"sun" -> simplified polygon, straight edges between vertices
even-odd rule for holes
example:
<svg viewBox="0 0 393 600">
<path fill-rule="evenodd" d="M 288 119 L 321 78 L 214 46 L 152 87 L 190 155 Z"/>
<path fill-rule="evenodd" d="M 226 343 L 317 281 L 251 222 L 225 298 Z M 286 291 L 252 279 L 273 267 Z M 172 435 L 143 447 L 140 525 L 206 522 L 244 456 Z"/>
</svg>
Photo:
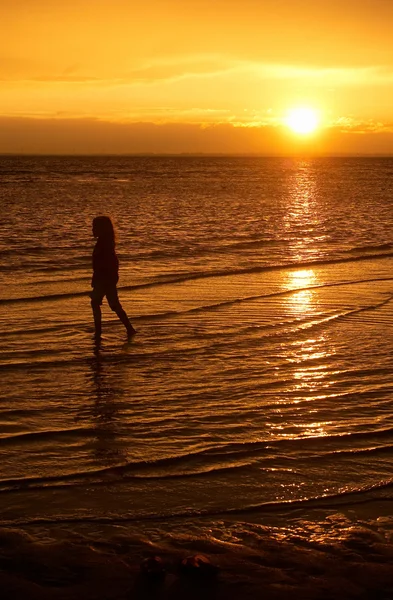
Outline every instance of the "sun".
<svg viewBox="0 0 393 600">
<path fill-rule="evenodd" d="M 294 132 L 302 135 L 313 133 L 318 127 L 319 123 L 319 119 L 317 111 L 311 108 L 303 107 L 297 107 L 299 108 L 294 108 L 289 111 L 285 122 L 290 129 Z"/>
</svg>

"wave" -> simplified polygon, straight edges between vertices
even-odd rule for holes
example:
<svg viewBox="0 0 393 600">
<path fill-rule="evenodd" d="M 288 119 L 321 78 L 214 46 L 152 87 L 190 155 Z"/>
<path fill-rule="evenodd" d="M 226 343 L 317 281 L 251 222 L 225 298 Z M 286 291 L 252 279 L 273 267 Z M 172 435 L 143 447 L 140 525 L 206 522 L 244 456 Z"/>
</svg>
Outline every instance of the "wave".
<svg viewBox="0 0 393 600">
<path fill-rule="evenodd" d="M 393 251 L 392 253 L 381 255 L 374 255 L 350 258 L 333 259 L 328 261 L 307 261 L 299 263 L 290 263 L 260 267 L 238 268 L 197 272 L 190 272 L 183 275 L 167 276 L 169 277 L 162 276 L 157 280 L 149 282 L 125 286 L 119 286 L 118 290 L 132 291 L 132 290 L 153 288 L 170 284 L 176 284 L 201 279 L 252 274 L 283 270 L 290 270 L 325 266 L 342 263 L 348 263 L 360 261 L 393 257 Z M 59 301 L 66 299 L 88 296 L 90 291 L 86 291 L 52 294 L 11 298 L 0 298 L 0 305 L 23 303 L 46 302 Z M 393 276 L 377 278 L 334 283 L 318 285 L 307 287 L 300 287 L 273 294 L 274 295 L 310 290 L 322 287 L 346 285 L 371 282 L 393 280 Z"/>
<path fill-rule="evenodd" d="M 236 442 L 227 444 L 220 447 L 220 452 L 235 454 L 246 451 L 254 453 L 262 450 L 277 448 L 283 448 L 286 452 L 292 447 L 294 442 L 302 447 L 313 446 L 322 442 L 325 447 L 328 444 L 340 442 L 348 440 L 361 440 L 369 441 L 370 437 L 374 439 L 393 439 L 393 427 L 389 427 L 368 432 L 348 433 L 337 434 L 328 436 L 298 437 L 293 440 L 284 439 L 280 440 L 263 442 Z M 215 449 L 205 451 L 206 453 L 215 452 Z M 297 447 L 296 451 L 300 450 Z"/>
<path fill-rule="evenodd" d="M 239 239 L 229 242 L 227 238 L 216 238 L 212 244 L 208 244 L 199 242 L 192 245 L 185 243 L 181 244 L 176 240 L 167 240 L 164 247 L 153 248 L 149 250 L 140 249 L 138 252 L 134 250 L 132 254 L 124 253 L 123 258 L 134 262 L 150 260 L 172 260 L 184 257 L 191 258 L 210 256 L 224 256 L 230 254 L 237 254 L 242 251 L 271 250 L 275 248 L 281 249 L 282 245 L 297 241 L 289 237 L 283 237 L 279 239 L 266 237 L 253 239 Z M 322 248 L 317 252 L 324 256 L 322 262 L 350 260 L 384 257 L 393 249 L 393 243 L 357 246 L 346 249 L 339 245 L 335 246 L 329 246 L 324 252 Z M 337 257 L 327 258 L 335 252 Z M 277 266 L 266 264 L 267 268 Z M 289 264 L 297 264 L 295 260 Z"/>
<path fill-rule="evenodd" d="M 380 277 L 382 278 L 363 279 L 341 282 L 318 284 L 310 286 L 294 288 L 266 294 L 261 294 L 241 297 L 212 304 L 199 306 L 184 310 L 175 310 L 145 315 L 139 318 L 146 320 L 150 320 L 157 319 L 184 314 L 218 309 L 224 306 L 228 306 L 250 301 L 291 295 L 303 291 L 310 291 L 318 289 L 356 285 L 364 283 L 372 283 L 380 281 L 393 281 L 393 277 Z M 6 300 L 0 300 L 0 303 L 9 303 L 31 301 L 39 302 L 42 301 L 65 299 L 84 296 L 89 296 L 89 292 L 75 292 L 77 293 L 56 294 L 39 297 L 21 298 Z M 375 304 L 343 312 L 335 316 L 344 316 L 376 308 L 388 303 L 393 299 L 393 295 L 387 293 L 387 298 Z M 120 287 L 119 290 L 132 290 L 160 285 L 165 285 L 161 281 L 159 284 L 155 283 L 150 283 L 131 286 Z M 177 283 L 184 280 L 178 279 L 169 283 Z M 138 319 L 138 316 L 134 316 L 133 319 Z M 328 318 L 333 318 L 330 314 Z"/>
<path fill-rule="evenodd" d="M 205 304 L 187 309 L 167 311 L 163 312 L 146 314 L 142 316 L 133 315 L 133 320 L 137 320 L 141 319 L 147 321 L 172 317 L 191 313 L 202 312 L 217 310 L 225 306 L 229 306 L 256 300 L 269 299 L 276 297 L 289 296 L 304 291 L 309 291 L 333 287 L 343 287 L 365 283 L 373 283 L 381 281 L 393 281 L 393 277 L 382 277 L 380 278 L 369 278 L 340 282 L 320 284 L 283 290 L 266 294 L 261 294 L 246 296 L 206 305 Z M 29 302 L 45 302 L 82 297 L 88 297 L 90 292 L 84 291 L 23 298 L 0 299 L 0 304 L 9 304 Z M 374 304 L 364 306 L 359 308 L 342 311 L 334 311 L 331 313 L 322 315 L 322 320 L 339 318 L 365 311 L 381 307 L 390 302 L 393 298 L 393 294 L 386 292 L 387 297 L 383 300 Z M 59 325 L 35 329 L 33 328 L 29 331 L 22 329 L 4 332 L 0 332 L 0 337 L 14 335 L 18 333 L 29 334 L 42 333 L 61 330 L 65 326 Z M 119 287 L 120 290 L 134 290 L 142 288 L 159 286 L 169 282 L 167 281 L 158 283 L 151 283 L 129 286 Z M 296 324 L 302 325 L 298 318 L 296 318 Z M 288 321 L 280 324 L 281 325 L 291 324 Z M 173 283 L 178 283 L 180 279 L 176 279 Z"/>
<path fill-rule="evenodd" d="M 280 262 L 260 265 L 244 268 L 238 268 L 212 269 L 208 271 L 194 271 L 183 274 L 168 275 L 164 274 L 158 275 L 155 281 L 131 286 L 127 286 L 122 289 L 129 289 L 151 287 L 168 283 L 180 283 L 184 281 L 215 277 L 269 272 L 290 269 L 314 268 L 332 265 L 389 258 L 393 258 L 393 251 L 389 252 L 393 245 L 385 244 L 380 246 L 352 249 L 335 258 L 322 258 L 318 260 Z M 72 264 L 57 264 L 44 260 L 38 264 L 35 257 L 38 253 L 42 255 L 47 251 L 41 247 L 37 247 L 25 250 L 18 250 L 19 254 L 31 258 L 30 262 L 26 264 L 26 257 L 22 264 L 13 264 L 8 261 L 0 266 L 0 274 L 10 272 L 16 273 L 27 270 L 31 273 L 41 273 L 43 278 L 48 273 L 60 273 L 82 271 L 83 275 L 77 276 L 77 280 L 89 280 L 91 275 L 86 275 L 86 260 L 85 256 L 81 258 L 73 255 Z M 134 254 L 130 258 L 125 257 L 126 262 L 131 261 L 136 264 L 140 260 L 144 261 L 150 260 L 154 266 L 154 260 L 161 259 L 190 258 L 190 252 L 184 248 L 180 250 L 159 250 L 148 253 Z M 274 245 L 275 241 L 259 242 L 252 241 L 240 243 L 241 247 L 252 247 L 256 245 Z M 195 258 L 200 257 L 204 254 L 211 256 L 211 249 L 202 253 L 200 248 L 195 254 Z M 222 253 L 228 246 L 214 249 L 214 255 Z M 355 254 L 364 250 L 375 250 L 367 254 L 357 255 Z M 16 301 L 19 299 L 0 299 L 0 303 Z M 36 297 L 25 297 L 23 301 L 36 301 Z M 2 251 L 6 257 L 10 253 L 7 249 Z M 59 299 L 54 296 L 47 299 L 54 300 Z M 81 246 L 84 255 L 86 248 Z M 235 247 L 237 245 L 231 245 L 227 248 Z M 375 252 L 378 248 L 382 252 Z"/>
<path fill-rule="evenodd" d="M 378 302 L 353 309 L 331 311 L 310 317 L 306 315 L 302 318 L 296 318 L 273 325 L 268 325 L 263 329 L 258 325 L 259 338 L 264 337 L 275 338 L 288 335 L 288 329 L 309 330 L 323 327 L 330 322 L 334 322 L 382 307 L 393 300 L 393 294 L 386 293 L 386 298 Z M 188 314 L 204 313 L 246 302 L 250 302 L 267 298 L 287 296 L 302 291 L 337 286 L 345 286 L 368 282 L 389 280 L 393 278 L 378 278 L 347 282 L 326 284 L 288 290 L 267 294 L 243 297 L 212 304 L 199 306 L 184 310 L 178 310 L 155 313 L 139 316 L 133 316 L 133 322 L 148 322 L 173 318 Z M 15 362 L 15 355 L 11 354 L 8 360 L 4 357 L 3 362 L 0 366 L 1 371 L 25 369 L 27 364 L 31 364 L 30 357 L 38 355 L 42 358 L 34 363 L 41 368 L 48 368 L 78 364 L 85 361 L 86 357 L 83 353 L 79 356 L 54 358 L 54 351 L 31 350 L 24 355 L 23 361 Z M 33 329 L 28 331 L 22 330 L 5 331 L 0 333 L 0 338 L 6 339 L 14 336 L 18 333 L 25 335 L 34 335 L 38 333 L 47 333 L 70 328 L 69 322 L 66 326 L 62 325 Z M 228 337 L 224 332 L 214 345 L 216 349 L 228 343 L 223 339 Z M 189 349 L 180 348 L 176 351 L 183 354 L 195 354 L 195 346 Z M 250 340 L 238 340 L 238 346 L 245 344 L 250 348 Z M 161 351 L 148 353 L 149 358 L 160 355 Z M 77 330 L 85 330 L 85 326 L 78 324 L 72 329 Z M 244 331 L 255 329 L 255 326 L 244 327 Z M 136 359 L 140 356 L 135 352 L 132 357 Z M 116 362 L 121 362 L 122 357 L 116 357 Z M 141 356 L 144 358 L 148 355 L 144 352 Z M 58 354 L 62 354 L 59 349 Z"/>
<path fill-rule="evenodd" d="M 59 437 L 78 437 L 82 434 L 90 433 L 92 431 L 88 428 L 74 428 L 70 429 L 50 430 L 43 431 L 23 433 L 0 437 L 0 441 L 2 446 L 27 443 L 28 444 L 46 440 L 47 439 L 53 440 Z"/>
<path fill-rule="evenodd" d="M 219 238 L 214 240 L 214 244 L 205 244 L 199 243 L 192 245 L 185 243 L 182 245 L 176 240 L 169 240 L 165 242 L 165 247 L 148 250 L 142 250 L 132 253 L 132 255 L 125 254 L 124 258 L 134 262 L 150 260 L 171 259 L 184 257 L 191 258 L 189 257 L 199 258 L 197 257 L 225 255 L 229 252 L 241 250 L 264 248 L 275 246 L 280 247 L 285 239 L 276 240 L 267 238 L 261 239 L 242 240 L 230 242 L 225 238 Z"/>
<path fill-rule="evenodd" d="M 172 479 L 209 476 L 213 473 L 234 472 L 239 469 L 253 469 L 257 461 L 259 473 L 262 470 L 269 471 L 270 467 L 262 461 L 280 458 L 285 458 L 291 461 L 299 456 L 299 452 L 307 450 L 311 453 L 307 456 L 307 460 L 318 460 L 350 455 L 356 456 L 365 453 L 392 453 L 393 444 L 361 448 L 335 448 L 321 452 L 320 446 L 326 447 L 349 442 L 353 445 L 354 441 L 366 441 L 368 445 L 377 440 L 393 439 L 393 427 L 376 431 L 340 434 L 318 437 L 309 437 L 261 442 L 238 442 L 187 453 L 146 461 L 127 462 L 117 465 L 91 470 L 58 475 L 6 479 L 0 480 L 0 493 L 13 492 L 74 485 L 106 485 L 109 481 L 113 484 L 117 481 L 164 479 Z M 65 435 L 73 437 L 93 433 L 90 428 L 78 428 L 76 429 L 48 431 L 10 436 L 1 440 L 2 445 L 25 442 L 30 443 Z M 286 472 L 287 468 L 283 466 L 280 470 Z M 167 470 L 176 468 L 175 472 Z"/>
<path fill-rule="evenodd" d="M 49 369 L 60 366 L 65 367 L 85 363 L 88 355 L 81 354 L 80 356 L 53 358 L 54 351 L 31 350 L 24 354 L 24 358 L 17 363 L 13 354 L 8 360 L 4 358 L 0 370 L 5 371 L 24 370 L 26 366 L 33 364 L 41 369 Z M 295 319 L 290 322 L 281 323 L 277 326 L 267 326 L 265 336 L 271 339 L 287 335 L 289 327 L 293 326 L 298 330 L 308 330 L 323 327 L 328 323 L 368 310 L 372 310 L 388 301 L 383 301 L 382 303 L 344 312 L 330 314 L 317 318 L 299 320 Z M 151 315 L 144 315 L 141 319 L 148 321 L 160 320 L 177 316 L 181 314 L 204 312 L 208 310 L 214 310 L 227 304 L 232 305 L 247 299 L 221 303 L 217 305 L 193 308 L 186 311 L 176 311 Z M 133 360 L 162 356 L 162 350 L 140 353 L 133 352 Z M 232 339 L 234 335 L 222 333 L 220 337 L 225 339 L 214 342 L 215 350 L 228 344 L 228 338 Z M 184 355 L 195 354 L 196 346 L 184 350 L 181 346 L 177 349 L 172 349 L 172 353 Z M 124 361 L 129 361 L 129 356 L 123 357 L 117 355 L 112 360 L 118 364 Z M 248 339 L 242 342 L 238 342 L 238 347 L 244 344 L 250 349 L 250 340 Z M 13 336 L 14 332 L 0 333 L 0 336 Z M 259 339 L 264 336 L 258 325 Z M 31 356 L 42 358 L 33 362 Z M 35 335 L 35 331 L 30 331 L 26 333 Z M 134 317 L 133 322 L 138 321 L 138 317 Z M 57 354 L 61 355 L 62 351 L 58 349 Z M 250 331 L 256 327 L 247 327 Z M 110 362 L 111 358 L 107 356 L 106 360 Z M 45 332 L 51 329 L 41 330 L 38 331 Z M 63 329 L 62 325 L 57 329 Z M 385 373 L 386 369 L 380 371 Z M 377 371 L 373 369 L 373 374 Z M 26 335 L 25 331 L 21 332 Z"/>
<path fill-rule="evenodd" d="M 385 244 L 373 245 L 368 245 L 350 248 L 349 252 L 353 252 L 376 251 L 381 251 L 390 250 L 393 248 L 393 244 L 391 243 L 383 243 Z"/>
<path fill-rule="evenodd" d="M 58 516 L 54 518 L 42 517 L 27 519 L 16 519 L 8 522 L 4 520 L 2 525 L 23 526 L 28 525 L 32 526 L 56 524 L 57 525 L 85 523 L 108 524 L 139 522 L 156 522 L 179 519 L 221 517 L 233 515 L 241 515 L 245 518 L 249 515 L 257 513 L 261 515 L 271 513 L 294 513 L 300 510 L 323 509 L 335 509 L 340 506 L 351 506 L 376 502 L 393 502 L 393 478 L 372 485 L 360 487 L 352 490 L 342 490 L 335 493 L 298 499 L 266 502 L 244 505 L 240 507 L 226 508 L 189 509 L 178 511 L 168 512 L 164 510 L 159 513 L 147 514 L 124 514 L 120 515 L 74 516 L 68 517 Z"/>
<path fill-rule="evenodd" d="M 48 302 L 67 299 L 75 298 L 79 297 L 88 296 L 87 290 L 82 292 L 73 292 L 65 293 L 51 294 L 40 296 L 21 297 L 11 298 L 6 298 L 0 299 L 0 305 L 6 305 L 20 303 L 27 303 Z"/>
<path fill-rule="evenodd" d="M 0 339 L 16 338 L 14 336 L 27 336 L 35 337 L 39 334 L 46 334 L 58 332 L 70 331 L 71 327 L 73 333 L 80 332 L 89 332 L 89 327 L 84 324 L 68 322 L 64 324 L 52 325 L 38 327 L 30 326 L 29 329 L 23 328 L 17 328 L 4 331 L 0 331 Z M 47 351 L 43 349 L 40 351 L 42 355 L 48 354 L 52 354 L 53 350 Z"/>
</svg>

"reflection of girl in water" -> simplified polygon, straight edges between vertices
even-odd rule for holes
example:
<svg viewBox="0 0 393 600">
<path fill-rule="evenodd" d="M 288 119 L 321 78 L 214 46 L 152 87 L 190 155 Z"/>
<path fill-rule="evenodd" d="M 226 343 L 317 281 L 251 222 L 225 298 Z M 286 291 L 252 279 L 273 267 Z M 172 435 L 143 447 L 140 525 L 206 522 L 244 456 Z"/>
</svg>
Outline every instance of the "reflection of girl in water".
<svg viewBox="0 0 393 600">
<path fill-rule="evenodd" d="M 117 289 L 119 263 L 115 249 L 115 238 L 114 229 L 110 218 L 106 216 L 99 216 L 93 219 L 93 235 L 97 240 L 93 253 L 93 264 L 92 291 L 90 295 L 95 327 L 95 338 L 98 342 L 101 338 L 101 306 L 104 296 L 106 296 L 109 306 L 117 315 L 126 328 L 129 337 L 136 333 L 119 301 Z"/>
</svg>

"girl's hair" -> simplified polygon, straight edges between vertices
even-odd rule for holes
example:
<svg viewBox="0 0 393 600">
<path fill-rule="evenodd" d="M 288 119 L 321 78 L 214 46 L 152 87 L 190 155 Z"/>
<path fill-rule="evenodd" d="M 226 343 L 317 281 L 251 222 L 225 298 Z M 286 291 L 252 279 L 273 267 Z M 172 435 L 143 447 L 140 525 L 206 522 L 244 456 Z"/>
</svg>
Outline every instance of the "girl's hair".
<svg viewBox="0 0 393 600">
<path fill-rule="evenodd" d="M 115 233 L 113 225 L 110 217 L 106 216 L 98 216 L 93 219 L 93 228 L 96 232 L 98 237 L 108 242 L 115 244 Z"/>
</svg>

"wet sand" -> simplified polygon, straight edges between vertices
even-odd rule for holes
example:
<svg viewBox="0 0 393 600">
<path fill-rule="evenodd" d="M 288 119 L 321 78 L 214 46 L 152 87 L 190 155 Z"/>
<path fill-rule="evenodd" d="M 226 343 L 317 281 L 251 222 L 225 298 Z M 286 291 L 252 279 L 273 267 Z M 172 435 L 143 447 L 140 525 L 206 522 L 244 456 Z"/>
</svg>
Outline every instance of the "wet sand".
<svg viewBox="0 0 393 600">
<path fill-rule="evenodd" d="M 20 530 L 3 528 L 0 532 L 0 586 L 2 599 L 47 600 L 118 600 L 134 598 L 138 600 L 159 599 L 178 600 L 183 599 L 226 600 L 263 598 L 269 600 L 299 599 L 310 600 L 337 598 L 345 600 L 376 598 L 386 600 L 393 598 L 393 544 L 378 533 L 355 527 L 344 542 L 296 544 L 285 541 L 278 541 L 267 535 L 263 544 L 256 549 L 232 544 L 215 544 L 206 540 L 195 544 L 194 553 L 201 553 L 220 570 L 217 575 L 182 574 L 179 569 L 180 560 L 193 553 L 189 543 L 186 548 L 158 546 L 147 540 L 137 540 L 121 535 L 93 543 L 72 533 L 67 540 L 63 534 L 57 538 L 41 536 L 36 537 Z M 166 571 L 165 577 L 156 579 L 142 573 L 140 566 L 143 560 L 156 554 L 161 557 Z"/>
</svg>

